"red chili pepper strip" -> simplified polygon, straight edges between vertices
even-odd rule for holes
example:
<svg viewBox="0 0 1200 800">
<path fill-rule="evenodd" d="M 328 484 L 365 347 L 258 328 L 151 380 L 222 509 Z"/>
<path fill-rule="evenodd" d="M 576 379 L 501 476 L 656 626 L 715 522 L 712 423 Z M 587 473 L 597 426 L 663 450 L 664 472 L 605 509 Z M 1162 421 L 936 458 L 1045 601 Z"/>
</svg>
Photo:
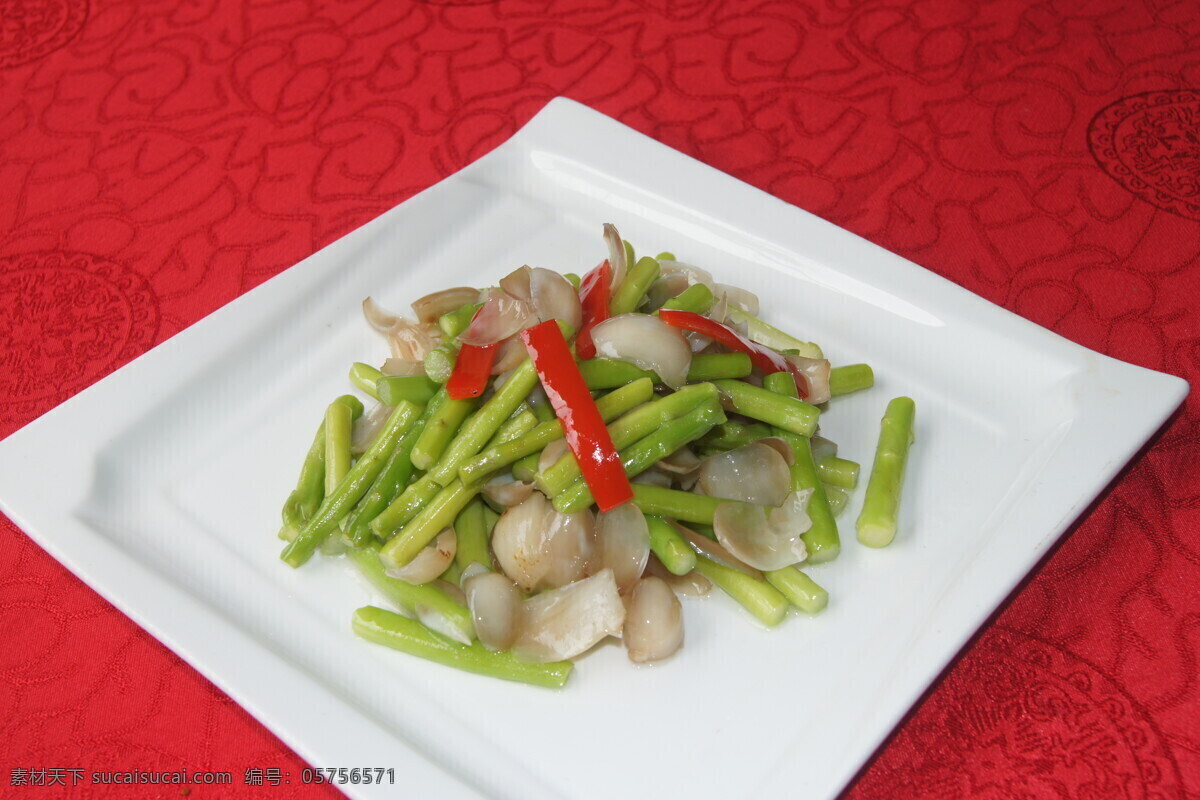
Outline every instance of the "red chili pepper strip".
<svg viewBox="0 0 1200 800">
<path fill-rule="evenodd" d="M 453 370 L 446 384 L 447 393 L 450 398 L 458 400 L 479 397 L 486 388 L 499 347 L 499 343 L 481 346 L 470 345 L 464 343 L 461 347 Z"/>
<path fill-rule="evenodd" d="M 658 313 L 663 321 L 674 327 L 702 334 L 711 338 L 732 349 L 749 355 L 753 364 L 767 374 L 778 372 L 790 372 L 795 380 L 799 396 L 802 400 L 809 395 L 807 378 L 799 368 L 793 364 L 781 353 L 752 341 L 734 329 L 707 317 L 693 312 L 673 309 L 661 309 Z"/>
<path fill-rule="evenodd" d="M 581 359 L 595 359 L 596 353 L 590 332 L 591 328 L 608 318 L 612 279 L 612 271 L 609 261 L 605 260 L 582 278 L 579 293 L 582 311 L 582 322 L 575 338 L 576 351 Z"/>
<path fill-rule="evenodd" d="M 520 336 L 525 344 L 549 400 L 563 426 L 566 442 L 579 464 L 585 481 L 601 511 L 608 511 L 632 499 L 633 494 L 619 455 L 556 320 L 549 320 L 521 332 Z"/>
</svg>

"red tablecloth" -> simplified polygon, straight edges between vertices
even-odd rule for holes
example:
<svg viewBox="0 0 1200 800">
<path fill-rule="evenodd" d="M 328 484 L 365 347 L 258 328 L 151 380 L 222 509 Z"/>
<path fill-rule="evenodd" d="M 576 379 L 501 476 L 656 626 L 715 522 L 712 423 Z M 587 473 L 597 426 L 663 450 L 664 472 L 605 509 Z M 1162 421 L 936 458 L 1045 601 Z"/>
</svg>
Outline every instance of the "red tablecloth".
<svg viewBox="0 0 1200 800">
<path fill-rule="evenodd" d="M 4 436 L 176 331 L 498 145 L 556 94 L 575 98 L 699 159 L 854 231 L 1092 349 L 1196 381 L 1200 376 L 1200 39 L 1200 13 L 1186 2 L 1015 3 L 667 0 L 568 2 L 225 0 L 0 0 L 0 434 Z M 913 713 L 849 792 L 851 798 L 1179 798 L 1200 796 L 1200 411 L 1193 396 L 1147 452 L 1132 464 Z M 302 762 L 238 706 L 64 570 L 7 521 L 0 520 L 0 788 L 1 796 L 179 797 L 179 789 L 17 788 L 28 770 L 208 769 L 232 772 L 232 788 L 192 787 L 191 797 L 331 797 L 332 789 L 245 786 L 246 769 L 300 771 Z"/>
</svg>

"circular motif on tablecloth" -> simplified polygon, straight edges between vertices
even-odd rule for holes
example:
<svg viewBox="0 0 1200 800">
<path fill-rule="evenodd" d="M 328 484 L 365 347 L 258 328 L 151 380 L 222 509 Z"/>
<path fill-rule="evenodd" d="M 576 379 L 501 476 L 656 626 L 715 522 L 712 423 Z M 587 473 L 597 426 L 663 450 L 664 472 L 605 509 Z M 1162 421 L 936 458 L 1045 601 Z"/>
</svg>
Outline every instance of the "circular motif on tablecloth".
<svg viewBox="0 0 1200 800">
<path fill-rule="evenodd" d="M 914 800 L 1033 797 L 1165 800 L 1183 797 L 1178 768 L 1157 729 L 1141 708 L 1099 669 L 1056 646 L 1014 630 L 994 626 L 899 732 L 858 785 L 865 796 L 902 797 Z"/>
<path fill-rule="evenodd" d="M 55 252 L 0 257 L 0 406 L 64 399 L 150 347 L 157 337 L 160 315 L 157 298 L 143 277 L 107 259 L 87 254 Z"/>
<path fill-rule="evenodd" d="M 1095 159 L 1108 174 L 1135 195 L 1159 208 L 1188 218 L 1200 220 L 1200 90 L 1174 90 L 1143 93 L 1123 98 L 1101 110 L 1090 123 L 1088 138 L 1089 146 Z"/>
<path fill-rule="evenodd" d="M 12 67 L 39 59 L 61 48 L 70 42 L 84 26 L 89 12 L 89 0 L 0 0 L 0 68 Z"/>
</svg>

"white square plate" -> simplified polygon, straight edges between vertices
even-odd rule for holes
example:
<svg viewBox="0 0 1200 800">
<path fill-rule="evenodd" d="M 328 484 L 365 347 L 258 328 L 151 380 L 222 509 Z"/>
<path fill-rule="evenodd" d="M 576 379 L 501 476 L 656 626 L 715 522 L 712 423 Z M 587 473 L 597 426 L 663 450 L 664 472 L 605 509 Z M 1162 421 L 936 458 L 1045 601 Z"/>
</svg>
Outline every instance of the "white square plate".
<svg viewBox="0 0 1200 800">
<path fill-rule="evenodd" d="M 392 767 L 414 797 L 609 798 L 640 794 L 701 798 L 830 797 L 836 794 L 973 632 L 1186 395 L 1187 383 L 1085 350 L 889 252 L 567 100 L 555 100 L 499 149 L 265 283 L 0 443 L 0 496 L 5 511 L 61 562 L 226 691 L 312 763 L 321 767 Z M 899 536 L 885 551 L 867 551 L 854 540 L 855 501 L 842 517 L 843 555 L 812 572 L 833 598 L 826 613 L 764 630 L 722 595 L 685 601 L 686 645 L 679 657 L 653 668 L 633 668 L 618 647 L 603 647 L 583 661 L 564 692 L 552 692 L 459 673 L 359 641 L 348 627 L 351 611 L 375 598 L 341 563 L 325 558 L 293 571 L 278 561 L 278 514 L 326 401 L 345 390 L 348 364 L 382 359 L 384 346 L 360 319 L 359 302 L 369 294 L 395 309 L 439 287 L 490 284 L 522 262 L 582 273 L 604 257 L 600 229 L 605 220 L 650 253 L 666 249 L 760 295 L 765 319 L 822 345 L 834 363 L 871 362 L 877 387 L 835 401 L 821 423 L 845 454 L 869 467 L 883 407 L 892 395 L 914 396 L 919 412 Z M 393 786 L 349 786 L 353 797 L 395 797 Z"/>
</svg>

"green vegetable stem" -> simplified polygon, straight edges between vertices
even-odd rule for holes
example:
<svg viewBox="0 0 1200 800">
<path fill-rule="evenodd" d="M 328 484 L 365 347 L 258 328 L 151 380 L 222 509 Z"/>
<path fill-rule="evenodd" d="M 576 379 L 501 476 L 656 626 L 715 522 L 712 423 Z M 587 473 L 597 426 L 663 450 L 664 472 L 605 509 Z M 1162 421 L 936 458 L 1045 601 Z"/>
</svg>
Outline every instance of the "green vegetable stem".
<svg viewBox="0 0 1200 800">
<path fill-rule="evenodd" d="M 890 401 L 881 422 L 881 432 L 857 527 L 859 541 L 865 545 L 878 548 L 886 546 L 893 541 L 897 529 L 899 508 L 908 452 L 913 438 L 915 402 L 909 397 L 897 397 Z"/>
</svg>

